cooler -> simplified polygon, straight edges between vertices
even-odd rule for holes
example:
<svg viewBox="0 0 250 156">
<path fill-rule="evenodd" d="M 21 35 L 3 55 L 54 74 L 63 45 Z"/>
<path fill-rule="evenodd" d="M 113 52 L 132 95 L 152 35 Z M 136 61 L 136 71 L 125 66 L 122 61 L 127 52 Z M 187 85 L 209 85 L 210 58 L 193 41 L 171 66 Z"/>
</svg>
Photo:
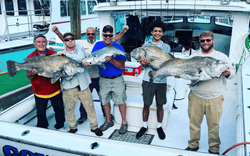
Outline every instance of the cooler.
<svg viewBox="0 0 250 156">
<path fill-rule="evenodd" d="M 125 62 L 125 68 L 123 70 L 123 75 L 126 75 L 135 76 L 135 71 L 137 67 L 138 70 L 138 75 L 142 74 L 141 73 L 141 67 L 140 63 L 134 62 Z"/>
</svg>

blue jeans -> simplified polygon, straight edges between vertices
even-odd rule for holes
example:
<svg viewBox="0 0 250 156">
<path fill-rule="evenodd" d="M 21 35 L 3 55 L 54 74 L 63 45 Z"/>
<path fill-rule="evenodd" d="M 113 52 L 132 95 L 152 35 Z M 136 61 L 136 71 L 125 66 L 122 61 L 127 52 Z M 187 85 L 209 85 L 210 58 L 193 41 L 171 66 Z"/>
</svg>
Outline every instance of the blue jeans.
<svg viewBox="0 0 250 156">
<path fill-rule="evenodd" d="M 55 116 L 56 124 L 53 126 L 57 129 L 64 127 L 65 117 L 64 107 L 63 104 L 62 93 L 59 94 L 51 98 L 46 99 L 44 98 L 40 98 L 35 95 L 35 99 L 37 112 L 37 127 L 48 128 L 48 124 L 49 125 L 47 120 L 46 113 L 48 101 L 49 99 L 51 102 L 51 104 L 55 113 Z"/>
<path fill-rule="evenodd" d="M 96 89 L 96 90 L 99 95 L 100 88 L 99 83 L 99 77 L 97 78 L 92 78 L 91 80 L 92 82 L 89 86 L 91 92 L 94 90 L 92 89 Z M 87 113 L 85 109 L 82 104 L 81 102 L 79 110 L 80 112 L 80 117 L 81 119 L 86 118 L 87 118 Z M 102 112 L 103 112 L 103 116 L 105 116 L 105 114 L 103 106 L 101 102 L 100 101 Z"/>
</svg>

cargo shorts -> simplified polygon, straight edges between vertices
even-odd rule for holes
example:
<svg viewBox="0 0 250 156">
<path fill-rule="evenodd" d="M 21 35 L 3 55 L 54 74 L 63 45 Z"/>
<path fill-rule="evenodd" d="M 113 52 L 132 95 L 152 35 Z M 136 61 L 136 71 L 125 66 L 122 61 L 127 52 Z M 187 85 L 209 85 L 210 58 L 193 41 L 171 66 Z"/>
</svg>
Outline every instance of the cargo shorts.
<svg viewBox="0 0 250 156">
<path fill-rule="evenodd" d="M 121 76 L 113 79 L 109 79 L 101 77 L 100 78 L 99 82 L 100 90 L 99 94 L 100 98 L 101 101 L 103 105 L 105 105 L 111 101 L 111 99 L 113 100 L 114 104 L 119 105 L 121 105 L 125 103 L 127 99 L 127 98 L 125 90 L 125 82 L 123 76 Z"/>
</svg>

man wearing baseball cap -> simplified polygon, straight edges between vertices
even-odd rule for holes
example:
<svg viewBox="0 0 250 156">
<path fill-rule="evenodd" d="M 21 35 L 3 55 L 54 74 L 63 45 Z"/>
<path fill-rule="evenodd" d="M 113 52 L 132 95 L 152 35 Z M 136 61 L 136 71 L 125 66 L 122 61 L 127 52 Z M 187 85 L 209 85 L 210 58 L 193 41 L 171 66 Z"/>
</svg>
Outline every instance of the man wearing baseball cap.
<svg viewBox="0 0 250 156">
<path fill-rule="evenodd" d="M 75 108 L 78 98 L 82 103 L 83 107 L 86 109 L 90 124 L 91 132 L 94 132 L 97 136 L 101 136 L 103 135 L 102 131 L 98 128 L 98 123 L 96 118 L 96 114 L 93 103 L 93 98 L 89 88 L 89 83 L 90 85 L 91 81 L 87 68 L 84 67 L 84 72 L 75 75 L 72 79 L 62 78 L 61 84 L 63 89 L 63 99 L 67 114 L 67 120 L 70 127 L 69 133 L 76 133 L 78 129 L 77 130 L 77 125 L 75 117 Z M 57 55 L 63 55 L 71 58 L 80 63 L 82 62 L 82 60 L 86 55 L 85 51 L 83 47 L 79 45 L 75 45 L 75 41 L 74 34 L 70 32 L 66 32 L 63 36 L 63 43 L 64 43 L 66 47 L 65 48 L 62 52 L 57 52 Z"/>
<path fill-rule="evenodd" d="M 106 69 L 104 69 L 99 66 L 98 65 L 100 77 L 99 83 L 100 87 L 100 91 L 99 93 L 100 99 L 103 105 L 106 116 L 106 120 L 104 124 L 100 126 L 100 128 L 103 132 L 114 125 L 114 123 L 111 119 L 110 110 L 111 112 L 110 100 L 112 99 L 114 102 L 114 104 L 119 105 L 119 109 L 121 114 L 122 119 L 122 123 L 120 128 L 119 131 L 120 134 L 124 134 L 127 132 L 127 128 L 128 126 L 126 120 L 126 104 L 125 104 L 127 97 L 125 91 L 125 82 L 122 74 L 125 63 L 126 57 L 122 55 L 118 55 L 114 57 L 110 56 L 106 57 L 106 62 L 104 62 Z M 113 27 L 109 25 L 107 25 L 103 27 L 102 33 L 103 41 L 101 41 L 97 42 L 93 48 L 92 52 L 103 48 L 109 46 L 114 46 L 118 48 L 122 51 L 124 52 L 124 51 L 123 47 L 119 44 L 113 42 Z M 84 65 L 90 65 L 87 63 L 83 62 Z"/>
<path fill-rule="evenodd" d="M 87 56 L 90 55 L 93 48 L 96 42 L 98 42 L 98 40 L 96 40 L 97 34 L 95 31 L 96 30 L 92 27 L 88 27 L 85 34 L 87 39 L 86 40 L 78 39 L 80 40 L 75 40 L 75 44 L 83 46 Z M 89 87 L 91 92 L 95 89 L 99 95 L 100 90 L 99 81 L 100 78 L 98 66 L 88 66 L 88 68 L 89 74 L 91 78 L 91 82 L 89 85 Z M 81 103 L 79 110 L 80 112 L 80 116 L 78 120 L 77 119 L 77 124 L 82 124 L 87 118 L 87 114 L 85 109 Z M 115 42 L 119 40 L 127 31 L 130 28 L 126 25 L 124 25 L 122 31 L 113 38 L 114 43 Z M 56 26 L 52 26 L 52 31 L 56 33 L 59 38 L 63 40 L 63 35 Z M 102 103 L 100 103 L 102 111 L 104 117 L 106 117 L 103 107 Z M 111 119 L 114 120 L 114 117 L 111 113 Z"/>
</svg>

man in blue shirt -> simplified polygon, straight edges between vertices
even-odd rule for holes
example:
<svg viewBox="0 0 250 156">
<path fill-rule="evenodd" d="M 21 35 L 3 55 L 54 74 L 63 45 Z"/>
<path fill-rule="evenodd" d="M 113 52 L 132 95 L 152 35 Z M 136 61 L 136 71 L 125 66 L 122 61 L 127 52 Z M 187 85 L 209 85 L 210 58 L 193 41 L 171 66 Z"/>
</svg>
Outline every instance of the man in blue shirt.
<svg viewBox="0 0 250 156">
<path fill-rule="evenodd" d="M 125 102 L 127 98 L 125 90 L 125 82 L 122 74 L 125 63 L 126 57 L 122 55 L 118 55 L 114 57 L 110 56 L 106 57 L 106 61 L 104 64 L 106 68 L 104 69 L 99 66 L 99 70 L 100 78 L 99 83 L 100 87 L 100 91 L 99 93 L 100 99 L 103 105 L 106 116 L 106 120 L 104 124 L 100 126 L 100 130 L 104 131 L 113 126 L 114 124 L 112 120 L 111 119 L 110 113 L 111 109 L 110 102 L 111 98 L 113 100 L 114 104 L 119 105 L 119 109 L 121 114 L 122 120 L 122 124 L 119 131 L 120 134 L 124 134 L 127 132 L 127 128 L 128 126 L 126 120 L 126 106 Z M 109 25 L 106 25 L 103 29 L 102 38 L 103 36 L 103 41 L 100 41 L 96 43 L 92 50 L 92 52 L 103 48 L 107 46 L 114 46 L 118 48 L 122 51 L 124 52 L 124 50 L 122 46 L 114 42 L 113 41 L 113 27 Z"/>
</svg>

